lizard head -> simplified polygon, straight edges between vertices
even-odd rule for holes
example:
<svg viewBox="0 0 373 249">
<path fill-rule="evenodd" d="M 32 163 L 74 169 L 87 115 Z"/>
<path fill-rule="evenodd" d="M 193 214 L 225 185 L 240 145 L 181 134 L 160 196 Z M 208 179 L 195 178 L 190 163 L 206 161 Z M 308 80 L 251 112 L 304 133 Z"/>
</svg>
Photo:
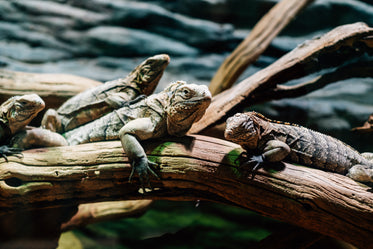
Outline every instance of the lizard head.
<svg viewBox="0 0 373 249">
<path fill-rule="evenodd" d="M 226 123 L 226 127 L 224 135 L 226 139 L 241 145 L 250 149 L 254 149 L 257 147 L 257 143 L 260 136 L 260 129 L 257 123 L 257 116 L 252 111 L 248 113 L 238 113 L 231 117 L 227 119 Z"/>
<path fill-rule="evenodd" d="M 194 122 L 196 122 L 201 119 L 210 103 L 211 103 L 211 94 L 208 89 L 205 85 L 188 84 L 183 81 L 179 81 L 171 84 L 164 90 L 168 95 L 168 105 L 166 106 L 167 118 L 167 129 L 169 134 L 179 136 L 185 135 L 190 128 Z"/>
<path fill-rule="evenodd" d="M 139 91 L 145 95 L 149 95 L 153 93 L 159 81 L 163 74 L 164 69 L 166 68 L 170 61 L 170 57 L 166 54 L 160 54 L 148 58 L 133 70 L 133 72 L 129 75 L 136 75 L 132 83 L 136 84 L 133 86 L 135 89 L 139 88 Z"/>
<path fill-rule="evenodd" d="M 44 109 L 45 105 L 44 101 L 36 94 L 27 94 L 29 95 L 15 96 L 9 99 L 1 105 L 1 111 L 2 121 L 8 124 L 10 130 L 12 134 L 14 134 L 28 125 L 31 121 L 40 111 Z"/>
</svg>

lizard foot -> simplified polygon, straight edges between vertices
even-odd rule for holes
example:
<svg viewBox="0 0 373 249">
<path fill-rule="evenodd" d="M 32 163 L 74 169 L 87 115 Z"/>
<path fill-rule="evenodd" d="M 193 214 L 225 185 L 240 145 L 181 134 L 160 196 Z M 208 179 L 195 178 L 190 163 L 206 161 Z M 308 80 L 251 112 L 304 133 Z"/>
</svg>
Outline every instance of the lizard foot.
<svg viewBox="0 0 373 249">
<path fill-rule="evenodd" d="M 151 189 L 153 189 L 150 183 L 149 175 L 148 171 L 149 172 L 158 179 L 160 179 L 158 175 L 154 172 L 151 166 L 157 166 L 157 164 L 148 160 L 146 157 L 142 157 L 132 162 L 132 170 L 129 178 L 129 182 L 131 182 L 132 177 L 135 171 L 139 176 L 141 187 L 143 189 L 143 193 L 146 193 L 145 186 L 146 185 Z"/>
<path fill-rule="evenodd" d="M 249 155 L 245 152 L 240 155 L 240 168 L 245 171 L 251 173 L 251 178 L 252 180 L 255 176 L 257 171 L 264 166 L 265 161 L 262 155 Z"/>
<path fill-rule="evenodd" d="M 364 183 L 372 183 L 373 181 L 373 168 L 367 167 L 369 166 L 360 165 L 356 165 L 350 168 L 348 173 L 347 176 L 356 181 Z"/>
<path fill-rule="evenodd" d="M 23 157 L 22 150 L 23 149 L 10 147 L 6 145 L 2 145 L 4 146 L 0 146 L 0 156 L 3 157 L 8 163 L 8 159 L 7 156 L 17 156 L 15 157 L 19 158 Z"/>
</svg>

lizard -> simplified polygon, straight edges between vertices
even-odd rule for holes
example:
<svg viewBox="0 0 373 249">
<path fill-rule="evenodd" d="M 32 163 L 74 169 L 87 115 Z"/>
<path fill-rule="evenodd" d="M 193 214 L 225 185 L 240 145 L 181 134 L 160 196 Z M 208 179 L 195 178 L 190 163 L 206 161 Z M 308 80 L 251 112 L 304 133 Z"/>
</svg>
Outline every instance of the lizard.
<svg viewBox="0 0 373 249">
<path fill-rule="evenodd" d="M 115 109 L 122 107 L 123 105 L 139 96 L 143 95 L 147 96 L 153 93 L 165 69 L 169 63 L 170 59 L 167 54 L 160 54 L 148 58 L 140 64 L 131 72 L 126 77 L 106 82 L 103 84 L 85 91 L 76 95 L 69 99 L 57 109 L 48 109 L 42 119 L 41 127 L 60 133 L 66 132 L 100 117 L 110 112 Z"/>
<path fill-rule="evenodd" d="M 155 138 L 163 137 L 168 135 L 181 136 L 185 135 L 194 122 L 198 121 L 204 114 L 211 101 L 211 94 L 206 85 L 188 84 L 183 81 L 178 81 L 168 85 L 163 91 L 139 100 L 121 108 L 115 110 L 98 119 L 69 131 L 63 134 L 69 145 L 75 145 L 90 142 L 120 139 L 123 149 L 126 153 L 132 165 L 130 180 L 135 170 L 140 177 L 140 181 L 144 191 L 144 180 L 149 184 L 149 172 L 156 176 L 150 167 L 153 163 L 148 160 L 144 150 L 139 141 Z"/>
<path fill-rule="evenodd" d="M 277 121 L 273 121 L 256 112 L 250 112 L 246 113 L 238 113 L 227 119 L 224 135 L 227 140 L 237 143 L 245 150 L 253 153 L 246 163 L 250 164 L 255 162 L 254 171 L 266 162 L 273 162 L 286 161 L 312 167 L 345 175 L 356 181 L 368 184 L 373 183 L 373 163 L 369 159 L 371 153 L 360 153 L 345 143 L 335 138 L 307 128 L 299 125 Z"/>
<path fill-rule="evenodd" d="M 25 95 L 19 96 L 14 96 L 9 99 L 0 105 L 0 141 L 2 145 L 0 148 L 0 156 L 4 158 L 8 162 L 7 155 L 19 155 L 21 151 L 20 149 L 9 146 L 10 141 L 13 136 L 26 128 L 26 127 L 31 121 L 40 111 L 44 109 L 45 105 L 44 101 L 36 94 L 29 94 Z"/>
</svg>

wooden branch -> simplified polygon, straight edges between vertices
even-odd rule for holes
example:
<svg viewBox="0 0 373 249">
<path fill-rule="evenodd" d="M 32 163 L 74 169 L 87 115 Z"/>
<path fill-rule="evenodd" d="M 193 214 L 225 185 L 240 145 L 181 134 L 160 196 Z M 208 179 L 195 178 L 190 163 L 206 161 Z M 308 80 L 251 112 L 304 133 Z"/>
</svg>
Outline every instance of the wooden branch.
<svg viewBox="0 0 373 249">
<path fill-rule="evenodd" d="M 58 107 L 69 98 L 87 89 L 101 84 L 101 82 L 86 78 L 67 74 L 43 74 L 19 72 L 10 71 L 1 69 L 0 72 L 0 103 L 2 103 L 12 96 L 33 93 L 38 94 L 47 104 L 47 108 L 56 108 Z"/>
<path fill-rule="evenodd" d="M 341 64 L 347 60 L 360 55 L 373 47 L 373 42 L 369 39 L 372 39 L 373 29 L 362 22 L 338 27 L 321 37 L 308 41 L 282 57 L 274 63 L 231 88 L 215 96 L 212 101 L 203 118 L 192 126 L 190 133 L 197 133 L 215 124 L 221 120 L 234 110 L 239 108 L 248 103 L 253 104 L 250 100 L 254 91 L 274 88 L 278 84 L 286 82 L 290 80 L 302 77 L 326 67 L 333 67 Z"/>
<path fill-rule="evenodd" d="M 136 217 L 141 215 L 146 212 L 148 208 L 153 201 L 151 200 L 135 200 L 131 201 L 120 201 L 104 202 L 83 204 L 79 205 L 77 213 L 68 221 L 62 224 L 61 229 L 63 231 L 79 228 L 77 227 L 83 227 L 89 224 L 105 221 L 121 219 L 121 218 Z"/>
<path fill-rule="evenodd" d="M 253 180 L 238 168 L 238 159 L 242 149 L 237 145 L 223 140 L 201 136 L 180 137 L 161 140 L 148 140 L 144 145 L 150 160 L 159 163 L 161 168 L 158 173 L 162 180 L 151 178 L 151 183 L 155 190 L 144 194 L 139 193 L 139 183 L 135 178 L 132 183 L 127 183 L 131 168 L 118 141 L 94 143 L 65 147 L 48 148 L 25 151 L 23 158 L 9 157 L 9 163 L 3 162 L 0 166 L 0 213 L 6 215 L 18 209 L 57 207 L 93 202 L 134 199 L 209 200 L 239 206 L 253 210 L 261 214 L 336 238 L 342 239 L 361 248 L 366 248 L 373 244 L 372 232 L 373 212 L 373 194 L 367 186 L 359 184 L 344 176 L 315 169 L 287 164 L 281 169 L 266 171 L 261 169 Z"/>
<path fill-rule="evenodd" d="M 338 68 L 332 72 L 321 75 L 310 81 L 302 83 L 289 86 L 283 85 L 278 85 L 273 88 L 261 89 L 252 93 L 252 97 L 251 102 L 255 103 L 264 102 L 270 100 L 280 99 L 285 98 L 293 98 L 305 95 L 311 92 L 322 88 L 329 84 L 344 80 L 351 78 L 356 78 L 373 77 L 373 61 L 363 61 L 365 62 L 360 62 L 348 64 Z"/>
<path fill-rule="evenodd" d="M 256 61 L 258 57 L 262 54 L 272 41 L 294 18 L 299 12 L 315 0 L 282 0 L 273 7 L 256 25 L 247 37 L 239 45 L 225 60 L 212 79 L 209 88 L 212 94 L 215 95 L 231 87 L 246 68 L 251 64 Z"/>
</svg>

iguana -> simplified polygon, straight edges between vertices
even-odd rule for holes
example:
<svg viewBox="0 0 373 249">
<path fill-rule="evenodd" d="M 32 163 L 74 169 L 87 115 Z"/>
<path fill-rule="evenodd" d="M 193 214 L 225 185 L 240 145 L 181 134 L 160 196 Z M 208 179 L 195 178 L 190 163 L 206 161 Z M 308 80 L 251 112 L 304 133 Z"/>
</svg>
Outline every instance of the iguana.
<svg viewBox="0 0 373 249">
<path fill-rule="evenodd" d="M 41 127 L 60 133 L 66 132 L 100 117 L 112 111 L 121 107 L 130 101 L 141 95 L 149 95 L 153 93 L 162 75 L 170 60 L 169 56 L 165 54 L 161 54 L 149 58 L 136 67 L 127 77 L 107 82 L 103 84 L 85 91 L 76 95 L 68 100 L 56 110 L 52 109 L 47 110 L 43 118 Z"/>
<path fill-rule="evenodd" d="M 2 145 L 0 148 L 0 155 L 8 162 L 7 155 L 19 155 L 21 150 L 16 148 L 12 148 L 9 144 L 11 138 L 20 131 L 24 130 L 31 121 L 40 111 L 44 109 L 45 105 L 44 101 L 36 94 L 27 94 L 29 95 L 15 96 L 10 98 L 6 101 L 0 106 L 0 141 Z"/>
<path fill-rule="evenodd" d="M 121 139 L 122 146 L 132 164 L 133 168 L 131 176 L 135 170 L 139 175 L 142 186 L 144 186 L 144 180 L 149 181 L 148 171 L 154 173 L 149 166 L 152 162 L 149 162 L 143 149 L 139 141 L 153 138 L 157 138 L 169 135 L 182 136 L 189 130 L 193 123 L 199 120 L 205 112 L 211 101 L 211 95 L 206 85 L 186 84 L 183 80 L 169 85 L 161 92 L 150 96 L 113 111 L 98 119 L 63 134 L 69 145 L 73 145 L 90 142 L 118 139 Z"/>
<path fill-rule="evenodd" d="M 264 162 L 278 162 L 283 160 L 342 174 L 347 176 L 357 181 L 371 184 L 373 181 L 373 163 L 367 158 L 371 156 L 371 153 L 361 154 L 346 144 L 339 140 L 330 136 L 317 132 L 301 126 L 271 120 L 256 112 L 249 112 L 247 113 L 238 113 L 227 119 L 225 133 L 225 138 L 241 145 L 244 149 L 253 153 L 253 157 L 249 158 L 247 163 L 255 163 L 254 170 Z"/>
</svg>

